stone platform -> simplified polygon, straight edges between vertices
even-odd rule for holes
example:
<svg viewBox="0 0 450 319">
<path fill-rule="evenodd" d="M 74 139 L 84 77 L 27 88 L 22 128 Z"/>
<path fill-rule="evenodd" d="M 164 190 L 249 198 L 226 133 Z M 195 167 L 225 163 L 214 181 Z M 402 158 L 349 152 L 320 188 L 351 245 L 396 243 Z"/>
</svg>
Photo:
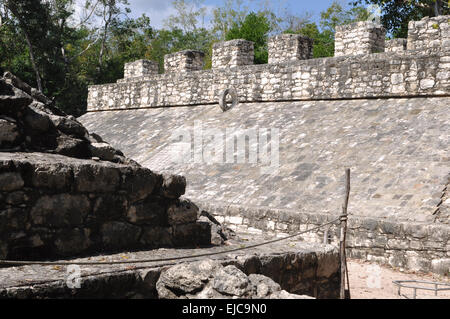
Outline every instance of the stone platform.
<svg viewBox="0 0 450 319">
<path fill-rule="evenodd" d="M 34 265 L 0 268 L 0 298 L 157 298 L 161 290 L 156 287 L 161 274 L 175 264 L 188 263 L 207 259 L 205 257 L 175 262 L 134 263 L 119 265 L 80 265 L 81 280 L 79 289 L 67 287 L 66 282 L 68 275 L 66 266 L 44 266 Z M 280 285 L 282 289 L 294 294 L 307 295 L 319 298 L 337 298 L 339 294 L 339 256 L 337 248 L 331 245 L 323 245 L 301 242 L 296 239 L 288 239 L 279 242 L 251 249 L 209 257 L 207 258 L 218 262 L 223 265 L 233 265 L 246 274 L 261 274 L 270 278 Z M 197 249 L 161 249 L 149 251 L 131 252 L 124 252 L 120 254 L 96 256 L 72 260 L 73 262 L 90 261 L 127 261 L 139 259 L 150 259 L 175 257 L 217 252 L 229 249 L 240 248 L 274 238 L 269 236 L 245 234 L 239 234 L 232 239 L 228 241 L 226 246 Z"/>
</svg>

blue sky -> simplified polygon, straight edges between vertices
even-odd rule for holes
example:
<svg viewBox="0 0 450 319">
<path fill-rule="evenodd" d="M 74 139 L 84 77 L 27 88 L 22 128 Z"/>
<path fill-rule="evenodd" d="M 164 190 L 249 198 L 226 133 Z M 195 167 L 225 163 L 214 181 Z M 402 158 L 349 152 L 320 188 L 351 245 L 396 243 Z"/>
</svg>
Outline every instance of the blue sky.
<svg viewBox="0 0 450 319">
<path fill-rule="evenodd" d="M 287 9 L 290 13 L 301 16 L 308 12 L 312 15 L 312 20 L 317 22 L 320 17 L 320 12 L 324 10 L 330 6 L 333 0 L 311 0 L 307 1 L 285 0 L 270 1 L 258 0 L 243 0 L 251 9 L 256 9 L 268 1 L 273 10 L 281 12 Z M 129 0 L 132 16 L 135 17 L 139 16 L 143 13 L 150 17 L 151 23 L 154 27 L 158 28 L 162 26 L 165 19 L 170 15 L 175 13 L 170 0 Z M 223 6 L 224 1 L 216 0 L 204 0 L 203 3 L 210 11 L 214 8 Z M 344 4 L 348 4 L 349 0 L 339 0 L 340 3 Z"/>
</svg>

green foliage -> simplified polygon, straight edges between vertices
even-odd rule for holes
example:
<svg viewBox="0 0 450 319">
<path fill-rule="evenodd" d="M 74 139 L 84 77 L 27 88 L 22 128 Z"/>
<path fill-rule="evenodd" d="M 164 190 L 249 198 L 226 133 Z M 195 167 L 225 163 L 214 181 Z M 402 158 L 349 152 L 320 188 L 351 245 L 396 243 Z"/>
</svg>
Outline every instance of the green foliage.
<svg viewBox="0 0 450 319">
<path fill-rule="evenodd" d="M 380 7 L 382 12 L 381 21 L 384 26 L 394 38 L 406 38 L 408 31 L 408 21 L 419 20 L 426 16 L 446 15 L 450 15 L 450 3 L 446 0 L 412 0 L 402 1 L 380 0 L 357 0 L 352 2 L 353 5 L 366 4 L 375 5 Z"/>
<path fill-rule="evenodd" d="M 300 29 L 295 31 L 291 30 L 284 31 L 287 33 L 298 33 L 308 37 L 314 40 L 313 49 L 313 58 L 330 57 L 334 55 L 334 35 L 332 31 L 328 30 L 321 32 L 319 30 L 316 23 L 309 23 Z"/>
<path fill-rule="evenodd" d="M 363 7 L 358 6 L 352 7 L 348 9 L 343 7 L 338 1 L 333 1 L 330 7 L 325 11 L 321 12 L 321 19 L 320 24 L 323 30 L 335 31 L 336 26 L 341 25 L 349 24 L 354 22 L 367 20 L 368 16 L 367 10 Z"/>
<path fill-rule="evenodd" d="M 271 26 L 269 20 L 264 14 L 251 13 L 246 16 L 242 24 L 240 26 L 235 22 L 231 29 L 227 33 L 225 37 L 226 40 L 243 39 L 254 42 L 255 58 L 255 64 L 260 64 L 267 63 L 268 59 L 267 42 L 267 38 L 268 34 L 271 30 Z"/>
</svg>

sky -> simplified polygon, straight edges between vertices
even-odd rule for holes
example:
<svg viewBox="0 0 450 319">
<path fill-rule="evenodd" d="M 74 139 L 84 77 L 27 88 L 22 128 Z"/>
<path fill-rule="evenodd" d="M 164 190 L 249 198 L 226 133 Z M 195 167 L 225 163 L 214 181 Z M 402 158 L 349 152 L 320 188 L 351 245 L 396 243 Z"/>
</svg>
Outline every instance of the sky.
<svg viewBox="0 0 450 319">
<path fill-rule="evenodd" d="M 250 9 L 255 9 L 260 8 L 267 1 L 275 12 L 280 13 L 286 9 L 292 14 L 302 16 L 307 12 L 311 14 L 311 19 L 317 23 L 320 17 L 320 12 L 328 8 L 333 1 L 329 0 L 278 0 L 274 1 L 262 0 L 244 0 L 244 3 L 248 4 Z M 151 24 L 154 28 L 159 28 L 163 27 L 165 19 L 176 13 L 172 5 L 172 0 L 129 0 L 131 12 L 131 17 L 139 17 L 144 13 L 150 18 Z M 225 1 L 215 0 L 204 0 L 203 3 L 211 13 L 214 8 L 223 6 Z M 347 4 L 351 0 L 339 0 L 342 4 Z"/>
</svg>

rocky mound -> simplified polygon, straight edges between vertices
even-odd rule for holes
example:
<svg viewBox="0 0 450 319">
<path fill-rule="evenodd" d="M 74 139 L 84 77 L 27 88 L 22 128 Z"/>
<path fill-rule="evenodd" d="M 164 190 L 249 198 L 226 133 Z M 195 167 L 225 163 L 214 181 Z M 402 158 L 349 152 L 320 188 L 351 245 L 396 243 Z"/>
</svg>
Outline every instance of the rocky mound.
<svg viewBox="0 0 450 319">
<path fill-rule="evenodd" d="M 315 299 L 307 296 L 293 294 L 281 289 L 280 285 L 275 282 L 270 278 L 260 274 L 251 274 L 247 276 L 246 274 L 233 265 L 224 266 L 217 261 L 208 260 L 191 263 L 185 263 L 174 266 L 167 269 L 162 272 L 156 286 L 159 299 L 233 299 L 237 298 L 256 299 Z"/>
<path fill-rule="evenodd" d="M 0 81 L 0 151 L 42 152 L 58 154 L 76 158 L 87 159 L 91 158 L 118 163 L 138 165 L 137 163 L 125 157 L 121 151 L 115 149 L 105 142 L 97 134 L 89 134 L 86 128 L 73 117 L 66 114 L 54 106 L 51 100 L 38 91 L 22 81 L 9 72 L 5 72 Z"/>
</svg>

